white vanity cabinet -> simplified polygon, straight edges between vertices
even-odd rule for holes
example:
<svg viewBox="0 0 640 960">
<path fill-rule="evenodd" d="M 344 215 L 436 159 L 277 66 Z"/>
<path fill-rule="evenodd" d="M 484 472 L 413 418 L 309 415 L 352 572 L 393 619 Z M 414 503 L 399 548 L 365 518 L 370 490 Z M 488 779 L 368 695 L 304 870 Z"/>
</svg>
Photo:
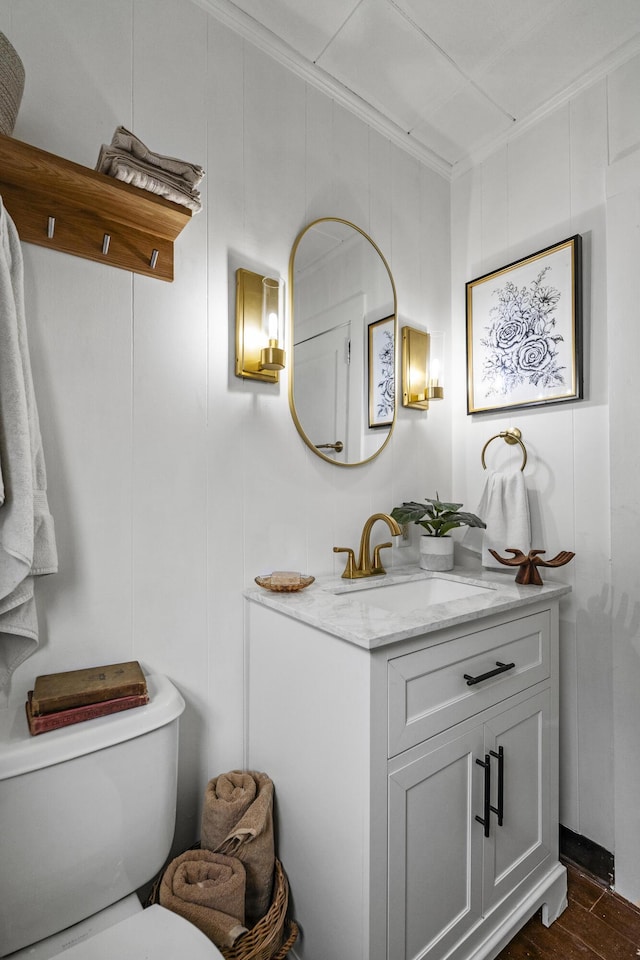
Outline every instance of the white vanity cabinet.
<svg viewBox="0 0 640 960">
<path fill-rule="evenodd" d="M 247 605 L 247 766 L 267 771 L 275 782 L 279 855 L 290 878 L 293 913 L 303 932 L 293 951 L 302 960 L 480 960 L 493 957 L 540 906 L 547 924 L 566 906 L 566 874 L 558 858 L 558 598 L 540 600 L 496 615 L 485 610 L 477 619 L 367 649 L 255 602 Z"/>
</svg>

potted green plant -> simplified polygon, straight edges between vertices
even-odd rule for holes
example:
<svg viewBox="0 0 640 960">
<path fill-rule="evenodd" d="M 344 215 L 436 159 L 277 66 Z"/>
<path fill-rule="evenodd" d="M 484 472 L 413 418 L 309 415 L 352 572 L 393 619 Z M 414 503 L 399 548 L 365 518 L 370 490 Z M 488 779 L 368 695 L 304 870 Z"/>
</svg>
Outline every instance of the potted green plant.
<svg viewBox="0 0 640 960">
<path fill-rule="evenodd" d="M 451 530 L 464 526 L 485 528 L 486 524 L 476 514 L 461 511 L 462 504 L 441 501 L 436 491 L 436 499 L 429 498 L 423 503 L 412 501 L 393 508 L 390 516 L 400 524 L 414 523 L 424 528 L 426 532 L 420 539 L 420 566 L 424 569 L 437 571 L 453 569 L 454 540 L 449 535 Z"/>
</svg>

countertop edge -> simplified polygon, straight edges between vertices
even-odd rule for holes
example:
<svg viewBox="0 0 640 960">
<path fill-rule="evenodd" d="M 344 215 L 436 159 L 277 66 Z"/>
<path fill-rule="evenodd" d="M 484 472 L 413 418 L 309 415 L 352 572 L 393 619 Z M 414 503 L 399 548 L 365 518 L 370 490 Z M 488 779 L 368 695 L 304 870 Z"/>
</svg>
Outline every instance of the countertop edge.
<svg viewBox="0 0 640 960">
<path fill-rule="evenodd" d="M 433 575 L 415 565 L 393 569 L 383 576 L 366 581 L 349 581 L 333 576 L 321 576 L 305 590 L 292 593 L 275 593 L 256 586 L 247 588 L 243 593 L 245 598 L 345 641 L 370 650 L 458 625 L 483 619 L 515 609 L 526 608 L 540 602 L 555 600 L 569 593 L 572 588 L 567 583 L 549 582 L 537 586 L 516 584 L 513 575 L 486 570 L 456 569 Z M 490 587 L 494 593 L 431 604 L 420 609 L 398 614 L 360 602 L 357 594 L 369 588 L 412 580 L 429 579 L 433 576 Z"/>
</svg>

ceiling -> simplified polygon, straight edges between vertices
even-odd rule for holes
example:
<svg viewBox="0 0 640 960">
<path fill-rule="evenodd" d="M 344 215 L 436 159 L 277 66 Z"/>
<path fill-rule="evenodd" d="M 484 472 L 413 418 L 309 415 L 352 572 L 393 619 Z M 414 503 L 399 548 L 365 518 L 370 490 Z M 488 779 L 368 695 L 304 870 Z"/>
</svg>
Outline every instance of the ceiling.
<svg viewBox="0 0 640 960">
<path fill-rule="evenodd" d="M 469 162 L 513 130 L 536 117 L 640 50 L 640 0 L 232 0 L 199 0 L 244 33 L 381 128 L 391 132 L 445 173 Z"/>
</svg>

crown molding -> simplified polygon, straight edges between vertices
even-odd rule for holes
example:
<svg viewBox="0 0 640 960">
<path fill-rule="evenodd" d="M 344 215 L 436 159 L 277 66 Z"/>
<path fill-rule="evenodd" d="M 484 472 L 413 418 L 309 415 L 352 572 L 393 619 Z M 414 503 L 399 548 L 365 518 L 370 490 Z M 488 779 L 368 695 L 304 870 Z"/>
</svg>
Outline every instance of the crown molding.
<svg viewBox="0 0 640 960">
<path fill-rule="evenodd" d="M 284 41 L 241 10 L 228 0 L 191 0 L 198 6 L 291 71 L 303 80 L 324 93 L 416 159 L 448 180 L 452 177 L 452 165 L 413 138 L 409 134 L 348 88 L 333 78 L 323 70 L 300 55 Z"/>
</svg>

